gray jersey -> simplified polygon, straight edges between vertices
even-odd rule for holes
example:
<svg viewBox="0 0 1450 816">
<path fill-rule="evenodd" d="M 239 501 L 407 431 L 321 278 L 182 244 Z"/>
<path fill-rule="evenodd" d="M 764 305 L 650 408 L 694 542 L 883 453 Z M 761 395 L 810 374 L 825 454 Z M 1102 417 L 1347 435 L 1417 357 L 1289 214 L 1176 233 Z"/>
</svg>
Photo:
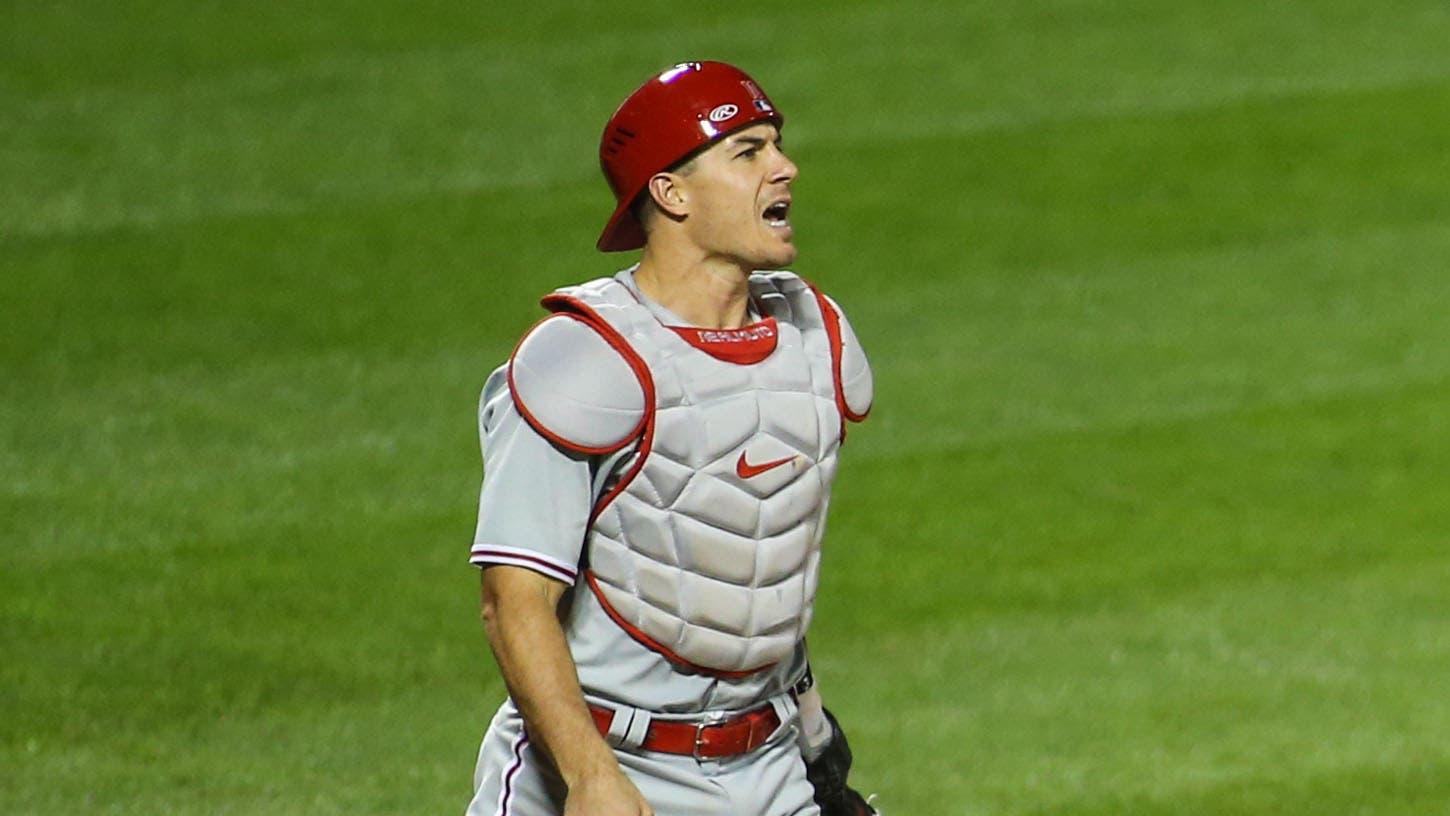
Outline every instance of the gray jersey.
<svg viewBox="0 0 1450 816">
<path fill-rule="evenodd" d="M 575 453 L 543 437 L 522 417 L 509 390 L 505 365 L 492 373 L 485 387 L 480 406 L 480 428 L 486 469 L 471 560 L 475 565 L 504 564 L 527 568 L 574 586 L 582 556 L 590 512 L 614 468 L 627 453 L 589 456 Z M 618 702 L 653 711 L 679 713 L 744 709 L 786 691 L 805 671 L 805 644 L 798 645 L 793 656 L 763 671 L 739 679 L 683 672 L 630 636 L 609 617 L 592 592 L 572 591 L 564 630 L 586 696 L 602 702 Z M 686 321 L 640 295 L 628 269 L 617 276 L 666 324 L 681 325 Z"/>
<path fill-rule="evenodd" d="M 606 739 L 614 747 L 622 769 L 660 813 L 760 813 L 766 816 L 818 816 L 801 757 L 802 738 L 793 687 L 807 671 L 804 640 L 790 642 L 760 671 L 720 673 L 681 666 L 680 656 L 629 629 L 590 582 L 599 573 L 600 535 L 650 529 L 647 519 L 595 516 L 630 488 L 635 474 L 648 484 L 648 454 L 654 418 L 666 425 L 673 401 L 665 392 L 685 384 L 692 397 L 708 397 L 710 390 L 662 372 L 655 362 L 644 363 L 662 386 L 659 399 L 611 387 L 635 378 L 621 356 L 599 347 L 601 336 L 558 315 L 551 317 L 556 354 L 532 358 L 522 352 L 488 377 L 478 415 L 486 469 L 471 560 L 476 566 L 507 565 L 529 569 L 570 586 L 563 629 L 586 698 L 615 710 Z M 779 273 L 751 281 L 767 321 L 782 320 L 780 345 L 747 362 L 772 361 L 748 373 L 707 366 L 755 397 L 762 417 L 747 434 L 815 438 L 819 447 L 806 456 L 816 463 L 833 456 L 844 434 L 844 421 L 864 418 L 871 401 L 871 373 L 854 335 L 835 304 L 816 291 L 801 315 L 784 306 L 782 283 L 804 298 L 799 279 Z M 563 810 L 564 785 L 534 744 L 511 700 L 501 706 L 481 746 L 469 816 L 554 816 Z M 774 707 L 779 723 L 763 745 L 741 755 L 711 761 L 643 749 L 651 721 L 675 719 L 693 723 L 762 706 Z M 778 370 L 788 358 L 809 366 L 810 399 L 822 420 L 814 432 L 792 434 L 766 395 L 800 374 Z M 615 277 L 654 318 L 630 308 L 637 325 L 659 336 L 655 323 L 685 333 L 732 335 L 742 332 L 687 329 L 682 319 L 642 296 L 628 269 Z M 786 465 L 764 444 L 750 467 L 743 452 L 731 468 L 740 479 L 785 475 Z M 788 504 L 817 510 L 809 551 L 817 553 L 830 480 L 829 467 L 820 475 L 825 491 L 815 498 L 781 494 Z M 680 428 L 741 426 L 741 417 L 696 416 Z M 672 455 L 692 463 L 699 478 L 720 478 L 719 468 L 685 450 Z M 597 404 L 584 423 L 566 421 L 581 393 Z M 800 360 L 802 335 L 793 320 L 812 323 L 813 361 Z M 667 501 L 657 486 L 641 494 L 646 505 Z M 607 287 L 598 282 L 571 290 L 584 297 Z M 657 436 L 664 456 L 680 437 Z M 683 543 L 679 550 L 688 565 L 695 556 Z M 808 620 L 810 599 L 806 597 L 801 628 Z M 650 414 L 635 426 L 634 413 Z M 754 533 L 771 535 L 767 524 Z M 822 342 L 832 350 L 822 358 Z"/>
</svg>

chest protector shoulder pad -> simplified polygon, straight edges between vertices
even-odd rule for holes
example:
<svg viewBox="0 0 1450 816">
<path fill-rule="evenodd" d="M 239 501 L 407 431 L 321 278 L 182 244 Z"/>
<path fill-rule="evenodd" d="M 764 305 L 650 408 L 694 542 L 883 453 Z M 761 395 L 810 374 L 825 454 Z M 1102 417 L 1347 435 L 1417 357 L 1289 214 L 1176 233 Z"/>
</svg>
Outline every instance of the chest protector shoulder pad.
<svg viewBox="0 0 1450 816">
<path fill-rule="evenodd" d="M 515 406 L 534 429 L 556 444 L 584 454 L 603 454 L 619 450 L 634 440 L 642 430 L 647 412 L 642 381 L 635 373 L 626 350 L 612 348 L 609 337 L 579 315 L 564 312 L 544 319 L 526 334 L 514 352 L 507 370 L 508 382 Z"/>
</svg>

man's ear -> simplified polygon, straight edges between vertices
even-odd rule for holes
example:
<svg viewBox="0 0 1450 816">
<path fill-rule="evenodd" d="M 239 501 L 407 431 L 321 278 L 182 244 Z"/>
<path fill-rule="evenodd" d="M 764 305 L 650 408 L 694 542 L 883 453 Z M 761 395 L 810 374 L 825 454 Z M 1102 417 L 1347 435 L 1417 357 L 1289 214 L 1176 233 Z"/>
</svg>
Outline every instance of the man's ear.
<svg viewBox="0 0 1450 816">
<path fill-rule="evenodd" d="M 647 187 L 653 201 L 662 213 L 675 220 L 681 220 L 688 212 L 689 196 L 683 184 L 683 179 L 677 174 L 666 172 L 656 173 L 649 181 Z"/>
</svg>

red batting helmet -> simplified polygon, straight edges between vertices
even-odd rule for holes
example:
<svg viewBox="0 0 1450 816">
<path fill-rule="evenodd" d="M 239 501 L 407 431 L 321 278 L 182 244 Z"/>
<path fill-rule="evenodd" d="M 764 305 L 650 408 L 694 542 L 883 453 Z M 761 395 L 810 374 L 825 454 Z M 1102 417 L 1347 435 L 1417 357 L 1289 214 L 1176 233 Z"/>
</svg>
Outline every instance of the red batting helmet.
<svg viewBox="0 0 1450 816">
<path fill-rule="evenodd" d="M 645 244 L 645 230 L 630 209 L 652 176 L 684 160 L 699 149 L 740 128 L 767 120 L 780 126 L 784 120 L 758 85 L 746 73 L 726 63 L 703 61 L 678 64 L 648 81 L 624 101 L 606 125 L 600 144 L 600 164 L 618 204 L 596 244 L 602 252 L 636 249 Z"/>
</svg>

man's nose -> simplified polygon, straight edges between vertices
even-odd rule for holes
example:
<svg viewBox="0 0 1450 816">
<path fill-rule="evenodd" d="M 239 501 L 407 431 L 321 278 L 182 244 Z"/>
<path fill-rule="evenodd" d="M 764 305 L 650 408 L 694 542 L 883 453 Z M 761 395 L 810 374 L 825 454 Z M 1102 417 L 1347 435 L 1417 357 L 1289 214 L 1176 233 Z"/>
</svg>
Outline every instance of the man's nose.
<svg viewBox="0 0 1450 816">
<path fill-rule="evenodd" d="M 798 167 L 782 152 L 777 149 L 778 165 L 772 177 L 772 181 L 777 182 L 789 182 L 794 180 L 798 175 Z"/>
</svg>

